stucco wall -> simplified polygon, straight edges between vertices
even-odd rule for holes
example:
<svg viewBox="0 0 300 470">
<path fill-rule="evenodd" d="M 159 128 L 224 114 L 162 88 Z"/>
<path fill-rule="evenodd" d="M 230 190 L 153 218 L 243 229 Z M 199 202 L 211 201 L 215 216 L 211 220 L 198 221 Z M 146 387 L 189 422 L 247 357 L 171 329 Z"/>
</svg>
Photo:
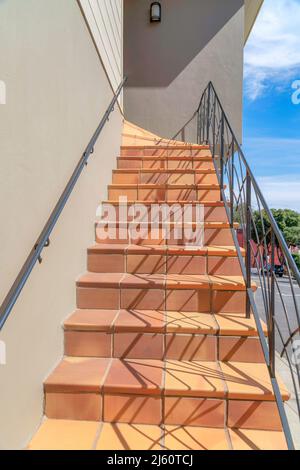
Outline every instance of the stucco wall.
<svg viewBox="0 0 300 470">
<path fill-rule="evenodd" d="M 152 25 L 149 20 L 150 1 L 146 0 L 124 0 L 124 70 L 129 79 L 125 91 L 124 105 L 126 118 L 140 126 L 165 137 L 173 137 L 176 133 L 189 119 L 197 107 L 203 90 L 210 80 L 214 83 L 238 136 L 242 135 L 242 90 L 243 68 L 244 26 L 244 0 L 238 0 L 178 0 L 162 0 L 162 23 Z"/>
<path fill-rule="evenodd" d="M 6 105 L 0 105 L 0 299 L 1 303 L 34 243 L 113 96 L 111 88 L 79 6 L 76 0 L 0 0 L 0 80 L 6 84 Z M 88 166 L 84 171 L 51 237 L 51 246 L 44 252 L 42 265 L 36 266 L 8 321 L 0 334 L 0 341 L 6 342 L 7 364 L 0 367 L 0 449 L 23 448 L 39 425 L 43 412 L 43 381 L 63 355 L 62 322 L 75 308 L 75 280 L 86 268 L 86 248 L 94 242 L 94 220 L 98 203 L 107 196 L 107 188 L 119 149 L 121 137 L 122 116 L 117 106 L 101 136 Z"/>
</svg>

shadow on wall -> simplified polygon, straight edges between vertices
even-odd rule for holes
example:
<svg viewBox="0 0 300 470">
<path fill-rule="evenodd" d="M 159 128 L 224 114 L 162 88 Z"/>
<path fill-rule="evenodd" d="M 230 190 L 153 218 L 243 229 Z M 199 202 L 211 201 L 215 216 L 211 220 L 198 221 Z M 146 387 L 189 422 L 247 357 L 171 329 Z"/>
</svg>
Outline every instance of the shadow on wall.
<svg viewBox="0 0 300 470">
<path fill-rule="evenodd" d="M 167 87 L 209 43 L 212 39 L 241 8 L 244 4 L 244 0 L 161 0 L 162 8 L 162 22 L 158 24 L 149 22 L 150 0 L 124 0 L 124 65 L 125 73 L 128 77 L 127 87 Z"/>
</svg>

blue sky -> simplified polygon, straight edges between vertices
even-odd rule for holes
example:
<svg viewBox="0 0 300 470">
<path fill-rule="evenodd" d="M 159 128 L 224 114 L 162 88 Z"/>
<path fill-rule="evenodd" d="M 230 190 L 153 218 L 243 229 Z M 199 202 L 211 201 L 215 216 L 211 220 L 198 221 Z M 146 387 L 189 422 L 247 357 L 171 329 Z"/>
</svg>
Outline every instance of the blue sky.
<svg viewBox="0 0 300 470">
<path fill-rule="evenodd" d="M 300 104 L 293 104 L 292 97 L 296 90 L 291 87 L 295 80 L 300 80 L 300 0 L 266 0 L 245 49 L 244 113 L 244 135 L 243 146 L 246 156 L 258 179 L 262 190 L 270 206 L 276 208 L 289 208 L 300 211 Z"/>
</svg>

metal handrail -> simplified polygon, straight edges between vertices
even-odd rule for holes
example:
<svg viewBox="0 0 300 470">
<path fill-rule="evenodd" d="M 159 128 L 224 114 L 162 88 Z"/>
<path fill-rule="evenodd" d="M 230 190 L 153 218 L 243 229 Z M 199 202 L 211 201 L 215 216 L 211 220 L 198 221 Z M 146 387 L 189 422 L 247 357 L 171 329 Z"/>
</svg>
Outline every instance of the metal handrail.
<svg viewBox="0 0 300 470">
<path fill-rule="evenodd" d="M 268 216 L 271 222 L 271 226 L 274 233 L 279 241 L 284 254 L 295 277 L 300 287 L 300 273 L 295 262 L 294 258 L 292 257 L 282 233 L 270 209 L 267 204 L 262 192 L 245 157 L 242 149 L 236 138 L 223 107 L 217 94 L 212 82 L 209 82 L 209 87 L 211 87 L 214 92 L 215 96 L 224 116 L 227 125 L 235 140 L 235 145 L 238 150 L 240 154 L 244 164 L 251 178 L 251 181 L 254 187 L 256 192 L 260 199 L 262 203 L 263 208 Z"/>
<path fill-rule="evenodd" d="M 18 275 L 0 307 L 0 331 L 1 331 L 9 316 L 27 281 L 37 261 L 42 262 L 41 255 L 44 248 L 50 246 L 50 236 L 69 198 L 84 168 L 87 164 L 90 156 L 94 151 L 94 147 L 105 125 L 114 109 L 116 103 L 127 79 L 126 76 L 122 81 L 117 89 L 111 102 L 86 148 L 75 169 L 64 190 L 50 216 Z"/>
<path fill-rule="evenodd" d="M 205 143 L 210 146 L 221 191 L 221 197 L 224 202 L 237 252 L 246 286 L 246 314 L 249 319 L 252 312 L 256 322 L 258 333 L 264 356 L 269 372 L 274 394 L 287 444 L 289 449 L 294 449 L 294 443 L 289 423 L 276 376 L 276 366 L 277 362 L 276 353 L 277 342 L 281 341 L 283 348 L 281 356 L 286 358 L 294 389 L 298 415 L 300 419 L 300 363 L 293 367 L 291 357 L 295 337 L 300 335 L 300 311 L 295 289 L 300 289 L 300 273 L 292 256 L 285 240 L 251 170 L 227 117 L 213 84 L 210 81 L 202 95 L 201 100 L 196 112 L 197 118 L 197 144 Z M 276 278 L 275 267 L 275 259 L 276 243 L 280 248 L 285 263 L 294 311 L 294 318 L 291 318 L 293 313 L 292 307 L 287 307 L 278 282 Z M 268 334 L 266 339 L 262 326 L 261 317 L 252 291 L 252 261 L 253 257 L 258 272 L 263 300 L 263 313 L 267 323 Z M 239 213 L 246 243 L 246 262 L 244 262 L 234 225 L 235 210 L 234 202 Z M 255 195 L 263 233 L 261 240 L 258 234 L 258 228 L 254 218 L 252 206 L 252 195 Z M 279 320 L 286 321 L 286 329 L 289 337 L 284 339 L 286 332 L 276 317 L 276 293 L 278 295 L 283 312 Z M 252 247 L 253 231 L 258 248 L 255 254 Z M 271 262 L 267 266 L 265 275 L 265 264 L 271 248 Z M 265 227 L 263 216 L 266 215 L 269 227 Z M 230 193 L 229 202 L 226 196 L 225 188 Z M 223 183 L 227 176 L 228 184 Z"/>
</svg>

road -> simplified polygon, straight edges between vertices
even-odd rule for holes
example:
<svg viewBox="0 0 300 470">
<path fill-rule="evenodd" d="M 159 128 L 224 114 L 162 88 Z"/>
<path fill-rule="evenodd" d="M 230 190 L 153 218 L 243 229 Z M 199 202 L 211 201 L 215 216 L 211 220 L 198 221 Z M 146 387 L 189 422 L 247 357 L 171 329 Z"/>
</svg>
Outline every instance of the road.
<svg viewBox="0 0 300 470">
<path fill-rule="evenodd" d="M 289 329 L 293 332 L 299 327 L 295 306 L 290 283 L 288 277 L 277 278 L 278 288 L 276 288 L 275 305 L 275 317 L 285 341 L 289 338 L 290 334 Z M 265 321 L 265 311 L 263 299 L 263 292 L 260 286 L 259 276 L 257 274 L 253 274 L 253 280 L 257 283 L 258 289 L 255 297 L 260 317 Z M 276 338 L 276 348 L 277 352 L 281 353 L 283 348 L 282 342 L 277 331 Z M 297 284 L 294 283 L 295 294 L 298 305 L 298 309 L 300 309 L 300 290 Z M 282 293 L 280 297 L 279 291 Z"/>
<path fill-rule="evenodd" d="M 283 344 L 277 330 L 276 335 L 276 350 L 278 354 L 276 356 L 276 369 L 291 395 L 290 400 L 285 403 L 285 408 L 296 449 L 300 450 L 300 429 L 298 403 L 296 396 L 300 395 L 298 374 L 296 365 L 292 365 L 292 374 L 285 355 L 283 359 L 279 359 L 283 349 Z M 289 279 L 285 277 L 281 279 L 277 277 L 278 287 L 282 296 L 282 302 L 278 289 L 276 289 L 275 310 L 275 317 L 285 342 L 290 336 L 289 330 L 295 331 L 299 325 Z M 253 273 L 253 280 L 258 284 L 258 290 L 256 294 L 256 303 L 261 318 L 265 319 L 264 307 L 262 290 L 260 284 L 259 276 Z M 297 284 L 294 284 L 295 294 L 298 305 L 298 309 L 300 309 L 300 290 Z M 300 340 L 300 333 L 294 339 Z M 289 349 L 289 355 L 291 358 L 291 349 Z"/>
</svg>

